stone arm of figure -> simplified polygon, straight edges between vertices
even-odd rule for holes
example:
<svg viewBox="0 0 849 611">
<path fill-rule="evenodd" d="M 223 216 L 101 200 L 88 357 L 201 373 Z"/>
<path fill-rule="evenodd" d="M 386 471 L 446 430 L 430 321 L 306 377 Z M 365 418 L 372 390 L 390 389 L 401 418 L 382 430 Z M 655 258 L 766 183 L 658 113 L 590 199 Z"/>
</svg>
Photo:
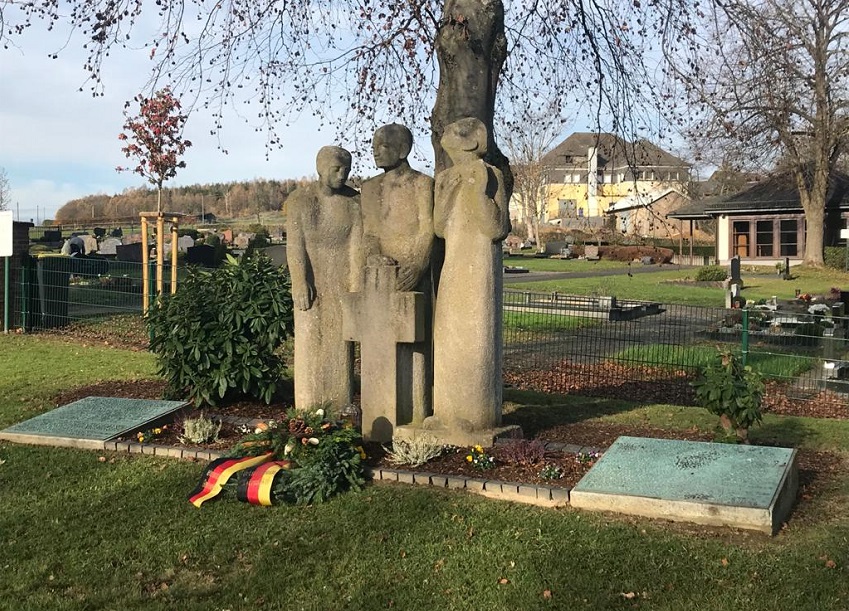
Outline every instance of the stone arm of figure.
<svg viewBox="0 0 849 611">
<path fill-rule="evenodd" d="M 412 291 L 418 285 L 425 270 L 429 268 L 434 236 L 434 219 L 433 182 L 429 179 L 423 182 L 428 196 L 418 198 L 417 214 L 418 218 L 418 233 L 412 237 L 413 245 L 411 259 L 416 263 L 400 266 L 396 288 L 400 292 Z"/>
<path fill-rule="evenodd" d="M 357 205 L 354 211 L 348 251 L 350 266 L 350 274 L 348 291 L 353 292 L 358 292 L 362 291 L 365 264 L 368 254 L 366 250 L 366 240 L 367 236 L 363 234 L 363 223 L 359 205 Z"/>
<path fill-rule="evenodd" d="M 305 311 L 310 309 L 315 299 L 315 288 L 309 279 L 311 275 L 309 270 L 310 266 L 308 254 L 306 248 L 302 215 L 303 202 L 296 192 L 290 199 L 290 215 L 287 228 L 287 259 L 291 280 L 291 289 L 294 306 L 300 310 Z"/>
<path fill-rule="evenodd" d="M 493 203 L 497 206 L 499 213 L 498 224 L 499 222 L 499 229 L 496 236 L 493 238 L 493 242 L 500 242 L 504 240 L 512 230 L 509 213 L 509 204 L 504 183 L 503 174 L 498 168 L 488 165 L 490 177 L 488 184 L 495 190 L 492 199 Z"/>
<path fill-rule="evenodd" d="M 470 212 L 476 216 L 477 224 L 481 231 L 496 243 L 503 240 L 509 232 L 509 211 L 507 205 L 502 173 L 496 168 L 481 160 L 466 164 L 463 170 L 464 175 L 468 177 L 469 182 L 474 184 L 477 188 L 475 206 Z"/>
<path fill-rule="evenodd" d="M 433 216 L 433 231 L 436 236 L 444 239 L 446 227 L 454 204 L 455 195 L 462 178 L 452 167 L 438 174 L 435 182 Z"/>
</svg>

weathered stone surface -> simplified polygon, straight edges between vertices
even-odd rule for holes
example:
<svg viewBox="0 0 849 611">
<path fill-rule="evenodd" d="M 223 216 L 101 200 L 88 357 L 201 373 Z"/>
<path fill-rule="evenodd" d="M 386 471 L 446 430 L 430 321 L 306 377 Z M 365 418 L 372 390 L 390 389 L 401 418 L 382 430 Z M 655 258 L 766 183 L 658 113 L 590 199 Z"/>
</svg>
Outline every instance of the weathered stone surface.
<svg viewBox="0 0 849 611">
<path fill-rule="evenodd" d="M 361 201 L 362 206 L 365 258 L 379 256 L 386 262 L 395 262 L 399 265 L 396 289 L 400 292 L 422 293 L 424 315 L 424 336 L 414 344 L 397 346 L 397 365 L 398 391 L 396 399 L 398 424 L 418 423 L 431 414 L 432 364 L 432 308 L 431 251 L 433 243 L 433 179 L 411 168 L 407 160 L 413 141 L 411 131 L 402 125 L 392 124 L 377 129 L 373 141 L 374 163 L 386 172 L 363 182 Z"/>
<path fill-rule="evenodd" d="M 316 158 L 319 181 L 295 191 L 288 201 L 287 240 L 287 256 L 292 284 L 292 292 L 295 308 L 295 345 L 294 368 L 295 404 L 297 408 L 309 409 L 327 402 L 339 406 L 352 402 L 353 345 L 342 338 L 342 296 L 359 288 L 362 265 L 362 226 L 358 192 L 345 185 L 351 166 L 350 153 L 338 147 L 323 147 Z"/>
<path fill-rule="evenodd" d="M 445 262 L 442 269 L 435 312 L 434 333 L 434 416 L 424 423 L 432 430 L 469 431 L 497 428 L 501 421 L 502 387 L 501 377 L 502 357 L 502 267 L 500 242 L 509 231 L 508 209 L 501 173 L 482 159 L 486 152 L 487 130 L 478 119 L 460 119 L 446 127 L 441 143 L 455 165 L 436 176 L 434 227 L 436 235 L 445 239 Z"/>
<path fill-rule="evenodd" d="M 45 444 L 50 444 L 49 438 L 67 438 L 81 440 L 95 440 L 101 442 L 119 437 L 131 432 L 152 427 L 157 422 L 169 419 L 171 414 L 184 407 L 187 403 L 178 401 L 164 401 L 103 397 L 86 397 L 11 426 L 0 433 L 6 439 L 14 441 L 16 436 L 40 436 L 48 439 Z M 86 447 L 93 447 L 98 444 L 90 444 Z M 29 441 L 21 441 L 25 443 L 34 443 Z"/>
<path fill-rule="evenodd" d="M 409 383 L 403 384 L 399 375 L 399 354 L 402 346 L 409 346 L 422 340 L 424 333 L 424 320 L 428 317 L 423 310 L 424 302 L 422 293 L 396 291 L 398 265 L 393 263 L 384 263 L 372 259 L 366 268 L 362 292 L 342 295 L 343 321 L 342 339 L 360 342 L 362 431 L 366 441 L 387 442 L 391 440 L 397 424 L 405 418 L 399 412 L 400 399 L 409 388 Z"/>
<path fill-rule="evenodd" d="M 627 437 L 623 436 L 617 439 L 571 492 L 571 505 L 580 508 L 613 511 L 644 516 L 714 525 L 726 525 L 775 533 L 792 508 L 798 485 L 795 449 Z"/>
</svg>

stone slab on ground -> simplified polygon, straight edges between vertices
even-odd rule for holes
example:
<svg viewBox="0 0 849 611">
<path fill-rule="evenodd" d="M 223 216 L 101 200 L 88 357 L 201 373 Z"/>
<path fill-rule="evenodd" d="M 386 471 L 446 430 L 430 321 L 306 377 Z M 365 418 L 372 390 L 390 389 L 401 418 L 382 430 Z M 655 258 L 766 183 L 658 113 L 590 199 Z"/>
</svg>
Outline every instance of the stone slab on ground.
<svg viewBox="0 0 849 611">
<path fill-rule="evenodd" d="M 630 437 L 624 436 L 617 439 L 570 493 L 570 503 L 577 508 L 617 512 L 648 517 L 751 529 L 774 534 L 790 512 L 795 501 L 798 481 L 795 449 Z"/>
<path fill-rule="evenodd" d="M 0 431 L 0 439 L 22 443 L 102 449 L 105 441 L 150 427 L 188 405 L 187 402 L 100 397 L 87 397 L 34 417 Z"/>
</svg>

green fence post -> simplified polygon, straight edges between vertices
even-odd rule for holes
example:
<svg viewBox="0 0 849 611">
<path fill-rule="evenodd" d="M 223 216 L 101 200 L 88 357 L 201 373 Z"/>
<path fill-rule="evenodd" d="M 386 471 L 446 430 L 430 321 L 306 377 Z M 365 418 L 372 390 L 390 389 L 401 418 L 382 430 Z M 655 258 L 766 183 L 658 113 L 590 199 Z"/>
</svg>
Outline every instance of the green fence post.
<svg viewBox="0 0 849 611">
<path fill-rule="evenodd" d="M 10 263 L 11 257 L 7 256 L 3 258 L 5 262 L 4 265 L 4 333 L 8 335 L 10 324 L 10 319 L 9 315 L 10 311 L 10 306 L 9 302 L 11 297 L 10 286 Z"/>
<path fill-rule="evenodd" d="M 749 350 L 749 311 L 744 309 L 742 312 L 742 363 L 746 367 Z"/>
<path fill-rule="evenodd" d="M 21 263 L 21 288 L 20 292 L 21 314 L 21 319 L 20 324 L 22 332 L 29 332 L 29 312 L 33 279 L 32 264 L 32 258 L 25 254 Z"/>
</svg>

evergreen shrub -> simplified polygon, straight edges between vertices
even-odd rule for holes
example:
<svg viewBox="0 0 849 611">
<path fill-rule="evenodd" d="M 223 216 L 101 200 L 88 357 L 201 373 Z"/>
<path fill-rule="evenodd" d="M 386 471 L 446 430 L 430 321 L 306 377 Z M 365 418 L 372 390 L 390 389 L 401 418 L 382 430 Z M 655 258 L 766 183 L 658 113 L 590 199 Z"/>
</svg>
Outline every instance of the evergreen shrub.
<svg viewBox="0 0 849 611">
<path fill-rule="evenodd" d="M 230 256 L 222 266 L 211 271 L 192 267 L 174 295 L 163 295 L 146 317 L 151 338 L 150 348 L 156 355 L 160 374 L 166 378 L 171 396 L 187 396 L 197 406 L 206 403 L 212 405 L 228 396 L 249 395 L 270 403 L 283 371 L 279 348 L 293 332 L 293 310 L 288 273 L 274 266 L 268 256 L 258 254 L 237 260 Z"/>
</svg>

